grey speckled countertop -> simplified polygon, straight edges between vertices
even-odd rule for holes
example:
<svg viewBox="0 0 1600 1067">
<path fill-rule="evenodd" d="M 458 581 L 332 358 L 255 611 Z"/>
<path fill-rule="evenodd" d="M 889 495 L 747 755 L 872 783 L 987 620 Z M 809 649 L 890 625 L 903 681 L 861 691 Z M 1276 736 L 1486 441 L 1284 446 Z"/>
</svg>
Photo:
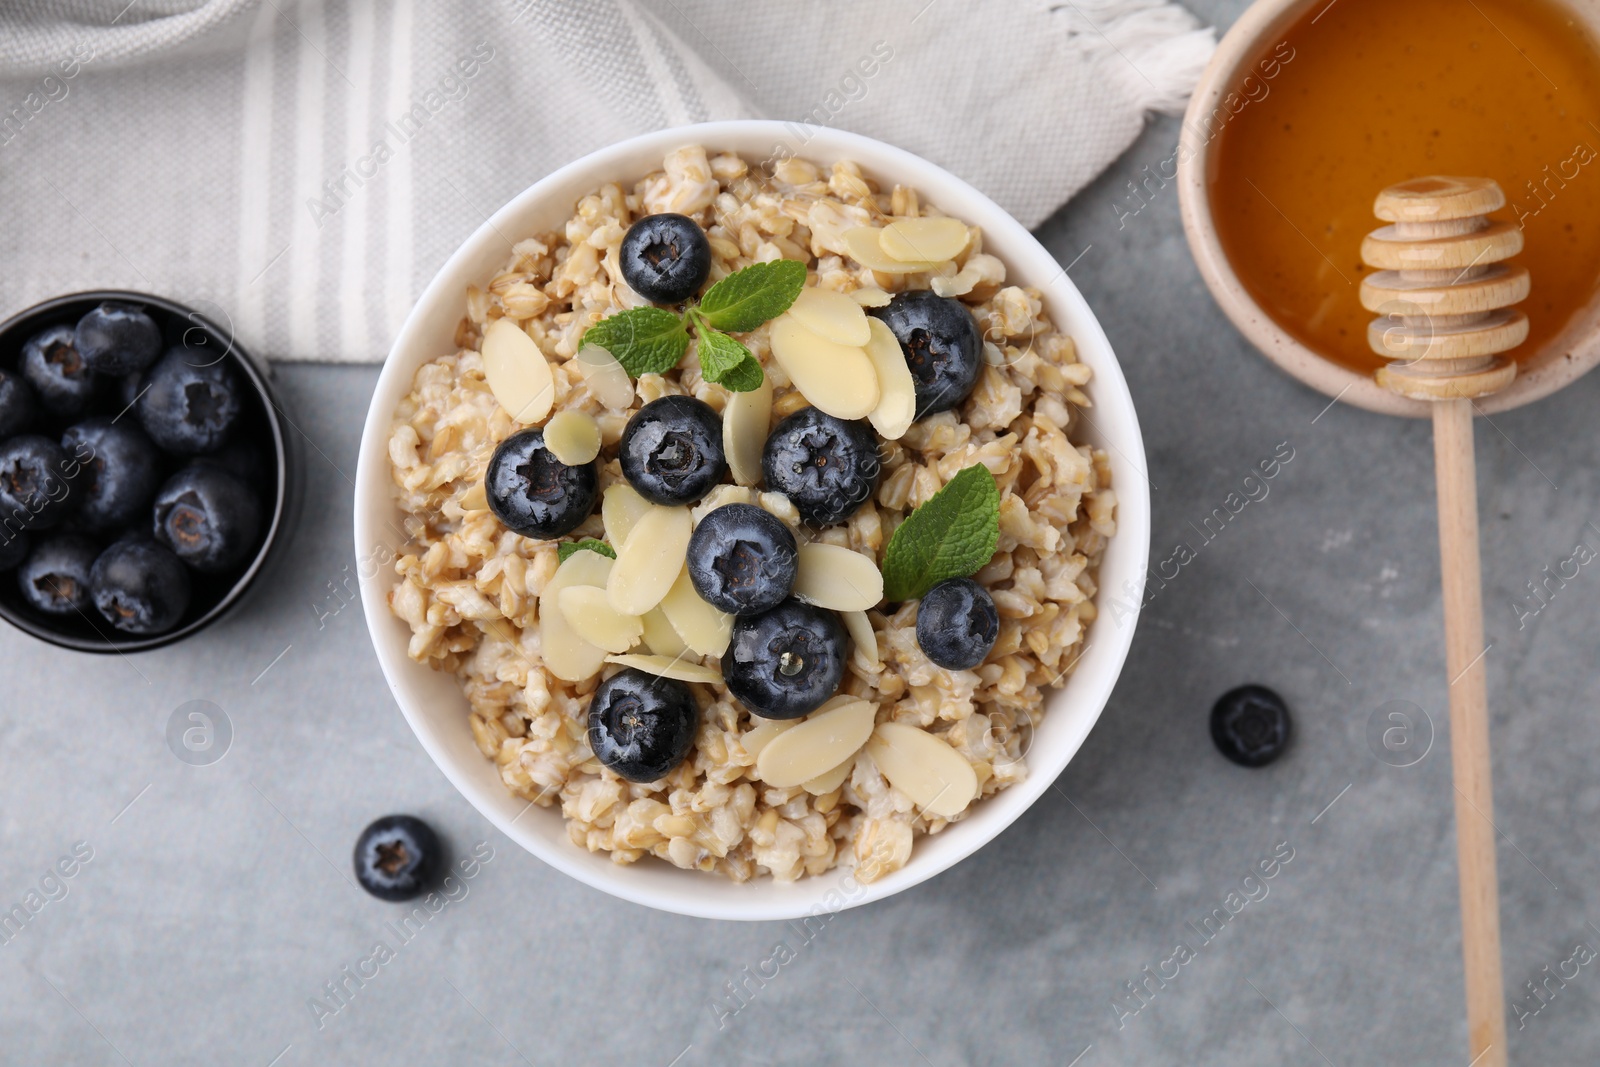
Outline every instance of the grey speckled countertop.
<svg viewBox="0 0 1600 1067">
<path fill-rule="evenodd" d="M 1178 124 L 1164 119 L 1040 233 L 1098 312 L 1131 380 L 1151 460 L 1156 558 L 1189 541 L 1197 557 L 1149 603 L 1123 679 L 1087 744 L 1053 790 L 997 841 L 952 871 L 888 902 L 842 914 L 810 938 L 786 924 L 722 924 L 651 913 L 570 882 L 503 839 L 447 785 L 394 709 L 345 584 L 352 571 L 349 477 L 375 368 L 279 367 L 279 381 L 309 448 L 305 516 L 279 575 L 230 620 L 180 647 L 132 658 L 76 656 L 0 631 L 0 905 L 38 893 L 42 909 L 0 948 L 0 1062 L 20 1064 L 331 1063 L 875 1064 L 1250 1065 L 1463 1064 L 1465 1043 L 1429 427 L 1334 406 L 1277 372 L 1244 344 L 1210 300 L 1188 256 L 1171 187 L 1120 228 L 1116 206 L 1129 179 L 1172 153 Z M 1519 627 L 1518 595 L 1583 541 L 1600 549 L 1596 376 L 1557 396 L 1478 428 L 1507 988 L 1519 989 L 1600 940 L 1600 859 L 1590 822 L 1600 810 L 1593 686 L 1600 580 L 1586 569 Z M 492 854 L 457 898 L 403 942 L 386 924 L 399 913 L 352 888 L 347 871 L 352 839 L 371 817 L 414 810 L 445 832 L 458 855 Z M 1205 715 L 1217 694 L 1243 681 L 1270 684 L 1293 702 L 1299 732 L 1290 756 L 1264 771 L 1238 769 L 1210 748 Z M 1592 1063 L 1600 979 L 1586 965 L 1510 1037 L 1517 1063 Z M 223 708 L 234 732 L 227 756 L 209 767 L 180 764 L 164 739 L 173 709 L 198 698 Z M 1369 723 L 1393 701 L 1409 702 L 1438 735 L 1414 766 L 1387 766 L 1368 744 Z M 1194 531 L 1258 462 L 1283 447 L 1294 453 L 1269 490 L 1206 542 Z M 782 943 L 793 956 L 733 1014 L 715 1006 Z M 1182 945 L 1193 951 L 1176 976 L 1131 1002 L 1126 989 Z M 341 980 L 350 992 L 340 1010 L 319 1020 L 307 1003 Z M 383 940 L 394 952 L 364 983 L 345 979 Z M 1238 0 L 1206 0 L 1193 6 L 1224 25 L 1243 7 Z M 47 876 L 73 851 L 91 857 L 62 882 Z M 1196 930 L 1230 905 L 1238 913 L 1207 941 Z M 1275 877 L 1244 884 L 1274 854 Z"/>
</svg>

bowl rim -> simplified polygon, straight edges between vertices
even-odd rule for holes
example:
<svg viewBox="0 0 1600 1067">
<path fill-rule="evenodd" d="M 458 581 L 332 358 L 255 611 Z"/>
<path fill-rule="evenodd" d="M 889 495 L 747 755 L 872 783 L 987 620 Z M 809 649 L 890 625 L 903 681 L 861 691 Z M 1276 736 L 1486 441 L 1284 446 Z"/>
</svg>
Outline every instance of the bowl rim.
<svg viewBox="0 0 1600 1067">
<path fill-rule="evenodd" d="M 904 868 L 864 885 L 839 868 L 789 884 L 761 878 L 742 884 L 657 863 L 669 876 L 643 875 L 644 862 L 625 866 L 596 859 L 561 833 L 553 844 L 513 825 L 533 805 L 509 793 L 474 743 L 460 760 L 451 756 L 411 690 L 433 668 L 411 661 L 386 603 L 393 579 L 378 580 L 382 567 L 358 566 L 364 617 L 386 680 L 413 732 L 454 787 L 497 828 L 551 867 L 611 896 L 667 912 L 697 917 L 756 921 L 828 914 L 892 896 L 938 874 L 970 855 L 1011 825 L 1050 785 L 1074 756 L 1108 701 L 1133 641 L 1148 562 L 1150 508 L 1144 449 L 1130 392 L 1104 331 L 1064 269 L 1027 230 L 972 186 L 904 150 L 849 132 L 813 127 L 796 156 L 854 160 L 868 173 L 914 184 L 926 199 L 980 226 L 1017 276 L 1050 278 L 1038 287 L 1057 325 L 1070 332 L 1082 358 L 1095 370 L 1093 436 L 1111 444 L 1119 522 L 1100 573 L 1100 630 L 1079 655 L 1068 689 L 1083 679 L 1073 707 L 1055 710 L 1067 734 L 1054 752 L 1031 749 L 1028 778 L 984 800 L 983 808 L 936 836 L 925 836 Z M 396 513 L 387 450 L 395 402 L 407 392 L 417 367 L 442 353 L 416 349 L 432 315 L 447 315 L 452 330 L 461 317 L 465 267 L 491 245 L 506 246 L 516 216 L 577 182 L 584 191 L 648 172 L 627 161 L 642 155 L 658 161 L 674 148 L 693 143 L 750 155 L 796 140 L 791 125 L 770 120 L 739 120 L 669 128 L 632 137 L 568 164 L 527 187 L 494 213 L 452 254 L 413 306 L 382 369 L 364 427 L 356 475 L 354 532 L 357 560 L 369 559 L 383 543 L 377 527 Z M 1115 589 L 1131 600 L 1120 604 L 1115 627 L 1106 608 Z M 450 730 L 466 733 L 465 716 Z M 540 815 L 561 820 L 559 810 Z"/>
<path fill-rule="evenodd" d="M 1215 113 L 1267 41 L 1314 7 L 1332 7 L 1326 0 L 1256 0 L 1222 37 L 1192 95 L 1181 126 L 1177 156 L 1177 175 L 1180 210 L 1186 238 L 1203 280 L 1228 318 L 1253 346 L 1281 369 L 1325 395 L 1377 413 L 1419 418 L 1431 417 L 1432 404 L 1399 396 L 1381 387 L 1370 374 L 1360 374 L 1316 353 L 1282 328 L 1250 295 L 1223 250 L 1211 210 L 1207 177 L 1211 162 L 1210 148 L 1221 129 L 1206 137 L 1204 119 Z M 1505 389 L 1475 402 L 1489 415 L 1525 405 L 1561 389 L 1600 363 L 1600 290 L 1593 299 L 1541 352 L 1520 362 L 1516 379 Z M 1591 34 L 1600 27 L 1600 4 L 1558 0 L 1589 23 Z"/>
<path fill-rule="evenodd" d="M 161 634 L 123 640 L 102 635 L 99 641 L 53 631 L 32 617 L 22 614 L 0 600 L 0 618 L 28 635 L 65 649 L 100 654 L 121 654 L 154 650 L 173 644 L 195 634 L 227 615 L 245 596 L 264 567 L 284 532 L 291 498 L 291 464 L 284 424 L 286 418 L 267 373 L 237 340 L 231 329 L 223 330 L 213 319 L 190 307 L 166 297 L 137 291 L 106 289 L 63 294 L 32 305 L 0 321 L 0 338 L 75 303 L 115 301 L 154 306 L 170 315 L 189 320 L 214 339 L 227 345 L 223 358 L 232 357 L 257 398 L 265 405 L 266 422 L 271 432 L 273 461 L 277 474 L 269 524 L 249 565 L 217 603 L 186 625 Z M 100 633 L 97 622 L 85 616 L 91 627 Z"/>
</svg>

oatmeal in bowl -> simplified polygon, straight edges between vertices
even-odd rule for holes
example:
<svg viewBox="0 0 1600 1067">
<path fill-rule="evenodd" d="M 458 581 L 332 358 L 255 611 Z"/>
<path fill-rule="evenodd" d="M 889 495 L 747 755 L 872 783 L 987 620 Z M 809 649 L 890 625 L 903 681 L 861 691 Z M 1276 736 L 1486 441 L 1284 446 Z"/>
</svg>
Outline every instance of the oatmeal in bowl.
<svg viewBox="0 0 1600 1067">
<path fill-rule="evenodd" d="M 1017 225 L 953 178 L 871 141 L 831 132 L 795 154 L 737 123 L 653 135 L 634 147 L 631 164 L 567 175 L 565 213 L 502 210 L 471 264 L 453 262 L 423 297 L 437 339 L 456 283 L 449 334 L 431 351 L 402 334 L 369 417 L 358 498 L 381 522 L 357 522 L 365 607 L 390 681 L 427 671 L 449 708 L 403 706 L 443 768 L 484 807 L 491 777 L 502 827 L 537 823 L 539 855 L 611 892 L 689 913 L 754 918 L 847 906 L 903 888 L 968 853 L 1010 821 L 1060 770 L 1102 707 L 1127 646 L 1139 597 L 1100 589 L 1141 575 L 1148 514 L 1131 406 L 1103 338 L 1061 272 L 1016 271 L 1016 245 L 1048 259 Z M 1068 322 L 1052 314 L 1066 286 Z"/>
</svg>

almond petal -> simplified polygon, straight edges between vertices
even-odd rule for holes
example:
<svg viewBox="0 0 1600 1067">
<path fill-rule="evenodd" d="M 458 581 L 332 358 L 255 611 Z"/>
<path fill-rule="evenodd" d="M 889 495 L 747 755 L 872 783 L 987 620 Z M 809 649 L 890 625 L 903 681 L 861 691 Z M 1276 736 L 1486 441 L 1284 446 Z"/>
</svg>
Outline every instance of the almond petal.
<svg viewBox="0 0 1600 1067">
<path fill-rule="evenodd" d="M 799 725 L 775 738 L 763 748 L 757 760 L 756 769 L 763 782 L 778 788 L 794 787 L 828 772 L 853 756 L 872 734 L 877 707 L 866 700 L 854 700 L 826 710 L 815 712 Z"/>
<path fill-rule="evenodd" d="M 751 720 L 756 724 L 739 738 L 740 743 L 753 762 L 768 743 L 779 735 L 800 724 L 800 720 L 770 720 L 758 718 Z"/>
<path fill-rule="evenodd" d="M 525 424 L 538 423 L 549 414 L 555 398 L 554 382 L 548 362 L 532 338 L 511 319 L 501 318 L 490 324 L 483 337 L 482 354 L 486 378 L 497 401 L 518 422 Z"/>
<path fill-rule="evenodd" d="M 599 453 L 601 445 L 600 429 L 594 418 L 585 412 L 574 409 L 564 409 L 551 417 L 544 429 L 544 441 L 546 446 L 560 462 L 569 466 L 579 466 L 592 462 Z"/>
<path fill-rule="evenodd" d="M 880 603 L 883 597 L 883 581 L 881 572 L 873 559 L 849 548 L 820 542 L 813 542 L 799 546 L 797 574 L 793 586 L 793 595 L 799 599 L 817 606 L 838 611 L 863 611 Z"/>
<path fill-rule="evenodd" d="M 575 358 L 578 369 L 591 393 L 603 406 L 616 411 L 624 411 L 632 405 L 635 395 L 634 385 L 626 371 L 607 349 L 594 344 L 587 344 L 582 347 Z"/>
<path fill-rule="evenodd" d="M 723 676 L 715 669 L 681 658 L 671 658 L 659 655 L 627 654 L 607 656 L 605 661 L 627 667 L 633 667 L 651 674 L 687 682 L 717 685 L 723 684 Z"/>
<path fill-rule="evenodd" d="M 865 287 L 853 291 L 850 295 L 857 303 L 864 307 L 883 307 L 888 305 L 892 299 L 889 293 L 874 287 Z"/>
<path fill-rule="evenodd" d="M 770 430 L 773 389 L 772 379 L 764 374 L 761 385 L 755 390 L 733 393 L 724 410 L 722 420 L 724 450 L 730 472 L 737 485 L 751 487 L 759 485 L 762 479 L 762 453 Z"/>
<path fill-rule="evenodd" d="M 651 507 L 650 503 L 625 482 L 617 482 L 606 489 L 602 496 L 602 518 L 608 543 L 616 550 L 624 543 L 636 523 Z"/>
<path fill-rule="evenodd" d="M 876 431 L 887 440 L 898 440 L 905 434 L 914 419 L 916 406 L 915 384 L 900 344 L 888 326 L 878 319 L 872 317 L 869 321 L 870 338 L 865 350 L 873 365 L 880 389 L 879 403 L 868 416 Z"/>
<path fill-rule="evenodd" d="M 847 610 L 840 613 L 840 617 L 855 647 L 872 666 L 879 666 L 881 662 L 875 631 L 869 618 L 864 610 Z"/>
<path fill-rule="evenodd" d="M 809 331 L 790 315 L 785 314 L 773 321 L 770 336 L 772 354 L 791 381 L 808 402 L 826 413 L 842 419 L 863 419 L 876 407 L 880 397 L 877 379 L 872 362 L 863 349 L 838 344 Z"/>
<path fill-rule="evenodd" d="M 596 552 L 578 551 L 560 565 L 541 593 L 538 602 L 541 655 L 545 666 L 551 673 L 568 682 L 582 681 L 598 673 L 605 661 L 605 651 L 578 637 L 559 608 L 559 594 L 568 587 L 585 586 L 602 587 L 606 584 L 614 561 Z"/>
<path fill-rule="evenodd" d="M 682 655 L 688 650 L 686 645 L 673 627 L 660 606 L 659 606 L 641 616 L 644 642 L 650 653 L 674 658 Z"/>
<path fill-rule="evenodd" d="M 852 258 L 865 267 L 886 274 L 904 274 L 930 271 L 937 266 L 936 262 L 913 262 L 901 261 L 889 256 L 883 249 L 880 241 L 881 229 L 864 226 L 847 230 L 843 235 L 846 248 Z"/>
<path fill-rule="evenodd" d="M 802 787 L 809 793 L 816 796 L 821 796 L 836 790 L 849 775 L 855 763 L 855 755 L 854 754 L 833 769 L 803 783 Z"/>
<path fill-rule="evenodd" d="M 722 657 L 731 639 L 733 617 L 721 611 L 702 599 L 694 587 L 685 567 L 661 602 L 660 608 L 685 645 L 697 655 Z"/>
<path fill-rule="evenodd" d="M 880 246 L 889 257 L 906 262 L 939 262 L 953 259 L 966 249 L 969 242 L 969 229 L 959 219 L 935 217 L 898 219 L 885 226 L 880 236 Z"/>
<path fill-rule="evenodd" d="M 621 614 L 642 615 L 661 602 L 683 569 L 693 525 L 688 507 L 665 507 L 652 505 L 637 521 L 621 545 L 613 545 L 619 554 L 606 585 L 610 605 Z"/>
<path fill-rule="evenodd" d="M 965 810 L 975 796 L 978 786 L 976 775 L 970 763 L 944 740 L 917 727 L 888 721 L 876 727 L 866 749 L 888 782 L 923 809 L 943 818 L 952 818 Z"/>
<path fill-rule="evenodd" d="M 865 345 L 869 338 L 868 319 L 860 304 L 844 293 L 817 288 L 804 288 L 787 312 L 813 333 L 842 345 L 858 347 Z"/>
<path fill-rule="evenodd" d="M 611 607 L 604 589 L 593 586 L 568 586 L 559 591 L 557 603 L 561 614 L 575 633 L 585 641 L 610 653 L 626 652 L 638 642 L 643 630 L 641 619 L 637 616 L 620 614 Z"/>
</svg>

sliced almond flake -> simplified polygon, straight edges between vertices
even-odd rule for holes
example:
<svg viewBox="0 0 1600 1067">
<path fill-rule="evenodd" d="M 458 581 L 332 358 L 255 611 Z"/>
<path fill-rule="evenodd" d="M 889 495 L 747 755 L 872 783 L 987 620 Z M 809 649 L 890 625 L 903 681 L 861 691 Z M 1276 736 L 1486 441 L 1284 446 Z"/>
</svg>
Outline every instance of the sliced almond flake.
<svg viewBox="0 0 1600 1067">
<path fill-rule="evenodd" d="M 915 385 L 902 348 L 890 328 L 879 319 L 871 318 L 869 322 L 870 338 L 865 350 L 872 363 L 880 390 L 880 400 L 868 417 L 875 430 L 887 440 L 898 440 L 905 434 L 914 419 L 916 406 Z"/>
<path fill-rule="evenodd" d="M 864 307 L 883 307 L 888 305 L 892 299 L 890 294 L 876 287 L 867 287 L 855 290 L 850 294 L 857 303 Z"/>
<path fill-rule="evenodd" d="M 660 604 L 660 608 L 684 643 L 690 650 L 699 655 L 721 657 L 725 652 L 731 639 L 733 616 L 721 611 L 702 599 L 694 588 L 686 567 L 684 568 Z"/>
<path fill-rule="evenodd" d="M 641 616 L 644 642 L 650 653 L 671 657 L 678 657 L 688 651 L 686 645 L 671 624 L 659 606 Z"/>
<path fill-rule="evenodd" d="M 592 462 L 599 453 L 601 442 L 600 428 L 592 416 L 582 411 L 574 409 L 564 409 L 551 417 L 544 429 L 544 441 L 547 448 L 560 462 L 569 466 L 580 466 Z"/>
<path fill-rule="evenodd" d="M 755 390 L 733 393 L 723 412 L 722 423 L 724 449 L 730 472 L 735 482 L 741 486 L 754 487 L 762 481 L 762 453 L 770 430 L 773 393 L 773 383 L 769 376 L 764 375 L 761 385 Z"/>
<path fill-rule="evenodd" d="M 533 339 L 511 319 L 499 318 L 489 325 L 484 335 L 481 348 L 486 378 L 497 401 L 516 421 L 525 424 L 537 423 L 549 415 L 555 396 L 553 377 L 548 363 Z"/>
<path fill-rule="evenodd" d="M 860 304 L 844 293 L 818 288 L 804 288 L 787 312 L 805 327 L 814 333 L 838 344 L 857 347 L 865 345 L 869 339 L 868 319 Z"/>
<path fill-rule="evenodd" d="M 930 271 L 938 265 L 935 261 L 911 262 L 896 260 L 883 251 L 880 241 L 881 230 L 875 227 L 863 226 L 847 230 L 843 236 L 846 249 L 851 257 L 863 266 L 885 274 L 904 274 Z"/>
<path fill-rule="evenodd" d="M 971 292 L 980 280 L 977 272 L 968 268 L 964 268 L 950 278 L 938 277 L 931 278 L 930 286 L 937 295 L 944 297 L 954 297 L 963 296 Z"/>
<path fill-rule="evenodd" d="M 595 344 L 587 344 L 582 347 L 575 358 L 579 372 L 583 376 L 591 394 L 606 408 L 622 412 L 631 406 L 635 397 L 635 386 L 626 371 L 607 349 Z"/>
<path fill-rule="evenodd" d="M 592 551 L 578 551 L 560 565 L 540 594 L 538 605 L 541 655 L 547 670 L 569 683 L 582 681 L 598 673 L 605 661 L 606 652 L 579 637 L 558 607 L 561 590 L 576 586 L 605 587 L 614 561 L 608 557 Z"/>
<path fill-rule="evenodd" d="M 568 586 L 559 592 L 557 603 L 560 612 L 574 632 L 585 641 L 610 653 L 626 652 L 638 643 L 643 631 L 642 620 L 637 616 L 619 613 L 610 606 L 605 589 L 592 586 Z"/>
<path fill-rule="evenodd" d="M 888 722 L 877 725 L 866 748 L 879 770 L 889 782 L 927 812 L 949 819 L 964 811 L 976 794 L 978 786 L 976 774 L 968 760 L 942 739 L 917 727 L 901 723 Z"/>
<path fill-rule="evenodd" d="M 627 654 L 607 656 L 605 661 L 627 667 L 633 667 L 651 674 L 687 682 L 717 685 L 723 684 L 723 677 L 719 671 L 684 658 L 641 654 Z"/>
<path fill-rule="evenodd" d="M 872 734 L 877 707 L 866 700 L 854 700 L 829 709 L 814 712 L 799 725 L 775 738 L 763 748 L 756 762 L 756 771 L 764 783 L 779 788 L 795 787 L 828 772 L 855 755 Z"/>
<path fill-rule="evenodd" d="M 812 333 L 791 316 L 785 313 L 772 322 L 770 340 L 772 355 L 795 387 L 809 403 L 828 414 L 844 419 L 863 419 L 876 407 L 880 396 L 876 373 L 871 360 L 862 348 L 841 345 Z"/>
<path fill-rule="evenodd" d="M 877 605 L 883 599 L 883 577 L 875 561 L 870 557 L 847 547 L 818 542 L 813 542 L 799 546 L 797 572 L 792 592 L 796 598 L 820 607 L 838 611 L 863 611 Z"/>
<path fill-rule="evenodd" d="M 934 262 L 952 260 L 967 248 L 970 236 L 968 227 L 958 219 L 943 217 L 922 217 L 896 220 L 885 226 L 880 236 L 880 247 L 889 257 L 906 262 Z"/>
<path fill-rule="evenodd" d="M 650 503 L 625 482 L 617 482 L 606 489 L 602 495 L 602 517 L 607 542 L 617 549 L 624 543 L 638 520 L 651 507 Z"/>
<path fill-rule="evenodd" d="M 875 667 L 881 664 L 875 631 L 868 616 L 864 610 L 847 610 L 840 613 L 841 619 L 857 650 L 861 652 L 866 661 Z"/>
<path fill-rule="evenodd" d="M 483 482 L 479 481 L 467 489 L 461 496 L 458 503 L 464 511 L 480 511 L 488 509 L 486 492 Z"/>
<path fill-rule="evenodd" d="M 753 718 L 754 726 L 740 737 L 740 745 L 753 759 L 758 757 L 763 748 L 772 740 L 781 734 L 799 725 L 801 720 L 773 720 Z"/>
<path fill-rule="evenodd" d="M 852 771 L 857 756 L 853 754 L 832 770 L 806 781 L 802 785 L 806 792 L 816 796 L 826 795 L 839 788 Z"/>
<path fill-rule="evenodd" d="M 638 519 L 622 545 L 613 544 L 618 556 L 607 583 L 607 594 L 612 607 L 623 614 L 640 615 L 659 604 L 683 569 L 693 525 L 688 507 L 666 507 L 653 505 Z"/>
</svg>

